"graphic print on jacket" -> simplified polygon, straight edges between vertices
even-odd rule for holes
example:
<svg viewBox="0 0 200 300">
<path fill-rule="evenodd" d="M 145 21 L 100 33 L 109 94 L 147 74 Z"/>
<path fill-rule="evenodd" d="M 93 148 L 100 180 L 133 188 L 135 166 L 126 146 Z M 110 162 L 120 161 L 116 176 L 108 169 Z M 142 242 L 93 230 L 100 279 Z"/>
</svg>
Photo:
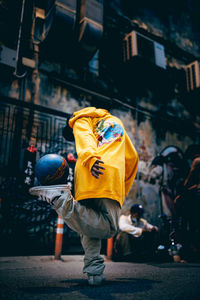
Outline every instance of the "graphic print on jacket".
<svg viewBox="0 0 200 300">
<path fill-rule="evenodd" d="M 97 146 L 99 147 L 105 144 L 108 144 L 114 141 L 121 141 L 121 137 L 123 136 L 124 132 L 122 126 L 117 123 L 116 122 L 103 119 L 99 121 L 98 121 L 96 125 L 95 132 L 94 132 L 96 137 L 98 141 L 98 145 Z"/>
</svg>

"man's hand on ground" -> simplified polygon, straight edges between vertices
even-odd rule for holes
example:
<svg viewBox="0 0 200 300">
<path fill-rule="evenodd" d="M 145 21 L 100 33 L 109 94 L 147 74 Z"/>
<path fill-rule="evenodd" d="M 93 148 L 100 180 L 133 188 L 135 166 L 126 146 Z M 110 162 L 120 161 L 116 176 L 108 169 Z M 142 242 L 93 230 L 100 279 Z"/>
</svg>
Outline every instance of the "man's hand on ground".
<svg viewBox="0 0 200 300">
<path fill-rule="evenodd" d="M 91 169 L 91 172 L 94 177 L 98 179 L 99 179 L 99 175 L 103 175 L 103 172 L 98 169 L 105 170 L 105 168 L 99 164 L 104 164 L 104 162 L 100 160 L 96 160 L 96 161 L 93 165 Z"/>
<path fill-rule="evenodd" d="M 151 230 L 151 231 L 155 231 L 158 232 L 158 227 L 157 226 L 153 226 Z"/>
</svg>

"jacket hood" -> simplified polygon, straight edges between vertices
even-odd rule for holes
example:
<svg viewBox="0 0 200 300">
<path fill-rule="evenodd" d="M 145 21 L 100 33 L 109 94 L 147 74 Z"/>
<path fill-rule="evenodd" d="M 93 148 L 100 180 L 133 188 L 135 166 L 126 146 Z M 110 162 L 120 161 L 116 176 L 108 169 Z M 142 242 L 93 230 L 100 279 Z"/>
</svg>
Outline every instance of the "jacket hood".
<svg viewBox="0 0 200 300">
<path fill-rule="evenodd" d="M 91 117 L 96 118 L 103 117 L 107 115 L 109 115 L 108 111 L 104 109 L 98 109 L 95 107 L 88 107 L 81 110 L 74 112 L 72 117 L 71 117 L 69 121 L 69 125 L 72 129 L 76 120 L 82 117 Z"/>
</svg>

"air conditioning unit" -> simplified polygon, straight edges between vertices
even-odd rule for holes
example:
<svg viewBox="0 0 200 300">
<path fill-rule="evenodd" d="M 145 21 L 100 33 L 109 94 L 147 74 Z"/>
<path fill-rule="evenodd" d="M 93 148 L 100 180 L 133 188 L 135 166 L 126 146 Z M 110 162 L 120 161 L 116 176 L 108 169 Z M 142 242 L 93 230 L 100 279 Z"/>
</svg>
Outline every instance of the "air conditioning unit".
<svg viewBox="0 0 200 300">
<path fill-rule="evenodd" d="M 56 3 L 56 14 L 58 18 L 59 19 L 63 21 L 63 33 L 64 33 L 63 37 L 65 37 L 66 33 L 64 28 L 66 28 L 68 30 L 73 31 L 75 28 L 76 19 L 77 11 L 78 1 L 74 0 L 57 0 Z"/>
<path fill-rule="evenodd" d="M 52 25 L 55 12 L 55 7 L 54 3 L 55 1 L 50 0 L 45 2 L 43 1 L 36 1 L 36 3 L 34 9 L 35 14 L 34 33 L 33 38 L 34 42 L 39 44 L 41 42 L 45 40 Z"/>
<path fill-rule="evenodd" d="M 131 60 L 131 58 L 135 56 L 139 56 L 145 58 L 156 65 L 162 68 L 166 69 L 165 55 L 165 51 L 164 46 L 141 34 L 135 31 L 133 31 L 128 34 L 127 34 L 123 40 L 123 58 L 124 62 Z"/>
<path fill-rule="evenodd" d="M 0 45 L 0 64 L 3 64 L 13 68 L 16 68 L 16 57 L 17 53 L 16 50 L 9 48 L 3 45 Z"/>
<path fill-rule="evenodd" d="M 195 89 L 200 87 L 200 64 L 197 60 L 189 64 L 185 67 L 186 77 L 187 91 L 189 92 Z"/>
<path fill-rule="evenodd" d="M 80 27 L 79 32 L 79 36 L 78 38 L 79 42 L 83 43 L 87 49 L 91 48 L 91 52 L 95 52 L 98 44 L 102 37 L 103 31 L 103 18 L 104 4 L 103 0 L 81 0 L 80 3 L 80 18 L 79 25 Z"/>
</svg>

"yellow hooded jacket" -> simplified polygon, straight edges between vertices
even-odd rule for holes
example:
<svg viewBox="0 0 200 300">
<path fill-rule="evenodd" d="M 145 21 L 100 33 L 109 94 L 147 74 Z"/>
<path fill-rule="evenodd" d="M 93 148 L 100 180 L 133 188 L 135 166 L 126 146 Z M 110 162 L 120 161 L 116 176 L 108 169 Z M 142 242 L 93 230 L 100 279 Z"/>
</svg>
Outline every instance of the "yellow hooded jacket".
<svg viewBox="0 0 200 300">
<path fill-rule="evenodd" d="M 117 117 L 113 116 L 106 110 L 93 107 L 88 107 L 74 113 L 72 118 L 69 121 L 69 125 L 73 130 L 76 145 L 76 149 L 78 157 L 75 169 L 75 198 L 77 201 L 90 198 L 109 198 L 118 201 L 122 207 L 125 195 L 127 195 L 133 182 L 137 171 L 138 163 L 138 155 L 127 134 L 121 121 Z M 97 180 L 91 173 L 91 168 L 97 159 L 103 160 L 105 169 L 103 172 L 104 174 L 99 176 Z"/>
</svg>

